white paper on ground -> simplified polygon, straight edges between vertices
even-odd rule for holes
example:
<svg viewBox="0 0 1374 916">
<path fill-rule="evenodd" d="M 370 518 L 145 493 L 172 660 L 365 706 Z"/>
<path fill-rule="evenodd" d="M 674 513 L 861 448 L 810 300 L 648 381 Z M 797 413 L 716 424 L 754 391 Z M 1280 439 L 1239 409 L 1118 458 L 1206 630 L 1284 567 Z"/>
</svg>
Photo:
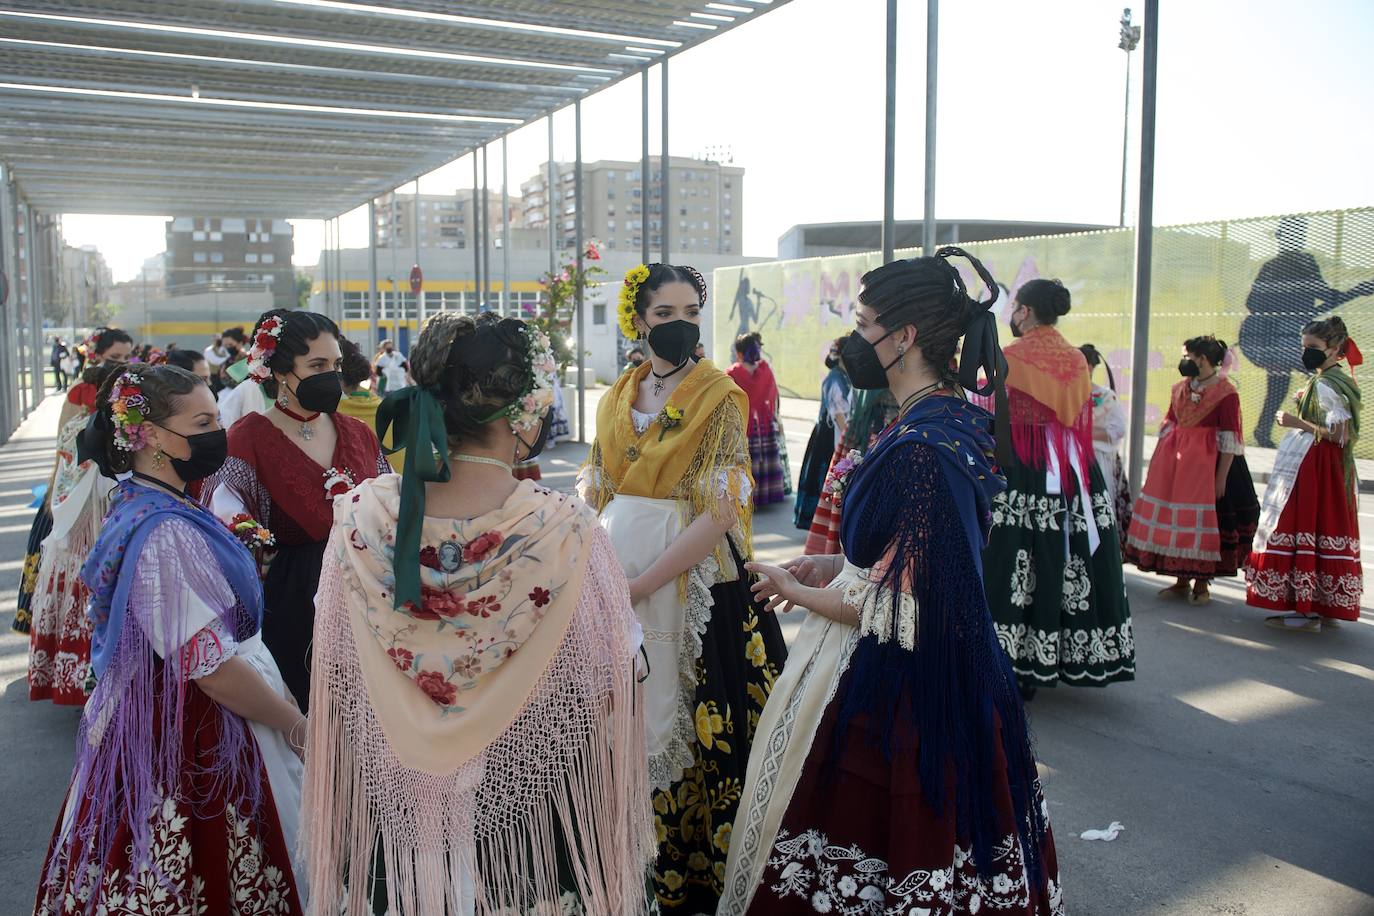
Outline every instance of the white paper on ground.
<svg viewBox="0 0 1374 916">
<path fill-rule="evenodd" d="M 1101 829 L 1092 829 L 1085 831 L 1080 834 L 1080 838 L 1084 840 L 1100 840 L 1109 842 L 1115 840 L 1120 832 L 1124 829 L 1124 825 L 1114 820 L 1107 828 Z"/>
</svg>

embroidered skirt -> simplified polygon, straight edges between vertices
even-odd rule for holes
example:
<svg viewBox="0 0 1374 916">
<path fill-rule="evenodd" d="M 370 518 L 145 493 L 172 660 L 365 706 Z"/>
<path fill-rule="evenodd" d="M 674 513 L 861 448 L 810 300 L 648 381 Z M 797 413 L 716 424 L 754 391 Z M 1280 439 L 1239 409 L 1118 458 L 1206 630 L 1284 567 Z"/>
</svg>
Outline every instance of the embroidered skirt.
<svg viewBox="0 0 1374 916">
<path fill-rule="evenodd" d="M 1357 511 L 1348 499 L 1342 449 L 1329 441 L 1311 445 L 1292 433 L 1283 441 L 1264 500 L 1264 523 L 1246 569 L 1247 604 L 1268 610 L 1314 614 L 1342 620 L 1357 621 L 1362 598 L 1363 572 Z M 1284 471 L 1285 457 L 1306 445 L 1295 475 Z"/>
<path fill-rule="evenodd" d="M 16 611 L 11 627 L 14 632 L 28 634 L 31 629 L 31 606 L 37 582 L 41 556 L 41 545 L 53 528 L 53 518 L 48 500 L 46 496 L 32 523 L 25 553 Z"/>
<path fill-rule="evenodd" d="M 795 528 L 805 531 L 810 529 L 835 450 L 835 427 L 826 420 L 822 420 L 814 427 L 805 452 L 796 494 L 794 513 Z"/>
<path fill-rule="evenodd" d="M 1125 559 L 1143 571 L 1185 578 L 1213 578 L 1235 576 L 1248 558 L 1261 511 L 1245 456 L 1234 456 L 1223 497 L 1215 497 L 1215 473 L 1217 462 L 1214 428 L 1179 428 L 1161 440 L 1154 453 L 1141 497 L 1136 502 L 1125 542 Z"/>
<path fill-rule="evenodd" d="M 288 837 L 284 834 L 266 764 L 268 749 L 263 747 L 264 763 L 260 768 L 261 798 L 257 811 L 246 811 L 228 801 L 223 784 L 215 779 L 218 719 L 211 700 L 197 688 L 188 690 L 182 748 L 189 765 L 151 816 L 151 861 L 141 869 L 130 868 L 131 826 L 126 822 L 117 823 L 114 842 L 103 861 L 96 860 L 79 874 L 71 874 L 75 828 L 96 818 L 121 817 L 123 808 L 101 812 L 72 785 L 43 864 L 34 912 L 36 916 L 100 913 L 110 916 L 144 916 L 155 913 L 192 913 L 221 916 L 251 912 L 265 916 L 293 916 L 304 912 L 293 874 Z M 299 805 L 299 789 L 295 797 L 282 803 Z M 291 756 L 299 781 L 300 762 Z"/>
<path fill-rule="evenodd" d="M 658 904 L 665 913 L 714 914 L 724 881 L 726 860 L 756 728 L 787 654 L 776 616 L 758 613 L 741 581 L 723 581 L 714 554 L 688 573 L 684 593 L 676 580 L 635 606 L 643 629 L 649 670 L 644 693 L 655 823 L 660 849 L 652 876 Z M 603 522 L 628 576 L 644 571 L 683 530 L 681 509 L 675 501 L 619 495 L 603 510 Z M 721 551 L 734 566 L 728 546 Z"/>
<path fill-rule="evenodd" d="M 58 705 L 83 706 L 95 684 L 91 660 L 92 627 L 85 613 L 89 592 L 79 575 L 85 557 L 74 553 L 50 539 L 41 564 L 37 589 L 33 598 L 28 667 L 29 698 L 33 701 L 50 700 Z"/>
<path fill-rule="evenodd" d="M 765 506 L 783 501 L 786 496 L 787 484 L 779 448 L 779 438 L 775 429 L 762 430 L 756 428 L 747 435 L 752 471 L 755 483 L 753 497 L 755 506 Z"/>
<path fill-rule="evenodd" d="M 986 595 L 1002 648 L 1009 656 L 1017 676 L 1029 684 L 1052 685 L 1060 681 L 1077 686 L 1099 686 L 1134 678 L 1135 652 L 1129 606 L 1123 582 L 1120 543 L 1110 496 L 1095 461 L 1088 461 L 1089 493 L 1079 487 L 1072 497 L 1047 492 L 1046 475 L 1014 459 L 1005 470 L 1008 489 L 993 500 L 993 528 L 983 556 Z M 1099 544 L 1094 552 L 1089 524 L 1097 529 Z"/>
<path fill-rule="evenodd" d="M 731 843 L 726 883 L 717 916 L 830 913 L 874 914 L 897 913 L 967 914 L 987 912 L 1051 916 L 1064 913 L 1052 836 L 1048 831 L 1039 853 L 1046 878 L 1030 888 L 1013 822 L 1009 788 L 994 802 L 1007 835 L 996 847 L 992 873 L 977 874 L 968 839 L 956 826 L 953 805 L 939 815 L 924 801 L 917 755 L 885 757 L 873 737 L 879 727 L 866 716 L 855 718 L 842 744 L 836 745 L 834 731 L 848 667 L 859 640 L 856 628 L 813 614 L 804 621 L 790 652 L 791 661 L 779 679 L 762 718 Z M 833 587 L 842 587 L 857 571 L 848 563 Z"/>
</svg>

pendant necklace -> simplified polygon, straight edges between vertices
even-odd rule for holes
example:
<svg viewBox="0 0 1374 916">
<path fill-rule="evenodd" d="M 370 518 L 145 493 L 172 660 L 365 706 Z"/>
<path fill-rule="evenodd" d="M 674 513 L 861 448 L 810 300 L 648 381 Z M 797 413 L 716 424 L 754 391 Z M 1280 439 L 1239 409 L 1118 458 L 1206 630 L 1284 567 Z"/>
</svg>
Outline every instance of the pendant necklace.
<svg viewBox="0 0 1374 916">
<path fill-rule="evenodd" d="M 301 416 L 280 403 L 276 404 L 277 409 L 290 418 L 299 422 L 300 424 L 298 431 L 302 439 L 309 442 L 314 436 L 314 429 L 310 424 L 320 416 L 320 412 L 316 412 L 308 417 Z"/>
<path fill-rule="evenodd" d="M 692 362 L 688 359 L 668 373 L 661 375 L 651 368 L 651 373 L 655 380 L 653 386 L 653 392 L 656 397 L 661 394 L 667 379 L 679 372 Z"/>
<path fill-rule="evenodd" d="M 491 457 L 462 454 L 454 454 L 450 456 L 454 461 L 476 464 L 488 465 L 503 468 L 508 472 L 513 473 L 514 468 L 512 464 Z"/>
</svg>

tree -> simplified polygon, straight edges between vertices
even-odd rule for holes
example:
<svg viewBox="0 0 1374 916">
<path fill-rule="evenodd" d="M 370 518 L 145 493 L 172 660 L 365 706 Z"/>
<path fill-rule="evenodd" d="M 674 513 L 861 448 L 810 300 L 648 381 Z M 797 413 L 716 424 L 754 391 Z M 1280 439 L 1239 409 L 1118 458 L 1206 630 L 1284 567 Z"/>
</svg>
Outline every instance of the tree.
<svg viewBox="0 0 1374 916">
<path fill-rule="evenodd" d="M 586 263 L 579 274 L 575 259 L 570 259 L 555 273 L 546 273 L 539 281 L 545 292 L 538 315 L 531 320 L 549 336 L 555 357 L 561 370 L 577 358 L 569 343 L 569 339 L 579 286 L 583 293 L 600 286 L 607 272 L 596 263 Z M 590 241 L 584 253 L 585 262 L 596 262 L 600 260 L 598 242 Z"/>
<path fill-rule="evenodd" d="M 87 320 L 92 327 L 108 326 L 118 314 L 122 311 L 121 306 L 113 303 L 98 303 L 92 305 L 88 311 Z"/>
<path fill-rule="evenodd" d="M 313 284 L 312 278 L 307 273 L 297 272 L 296 277 L 297 307 L 303 309 L 307 309 L 308 307 Z"/>
</svg>

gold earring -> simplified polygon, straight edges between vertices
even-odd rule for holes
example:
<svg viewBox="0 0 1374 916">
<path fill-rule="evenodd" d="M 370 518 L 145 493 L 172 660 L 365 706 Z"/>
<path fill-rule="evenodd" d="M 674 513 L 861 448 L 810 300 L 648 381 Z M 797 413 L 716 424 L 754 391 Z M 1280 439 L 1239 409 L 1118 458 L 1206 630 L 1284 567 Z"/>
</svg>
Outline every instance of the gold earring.
<svg viewBox="0 0 1374 916">
<path fill-rule="evenodd" d="M 904 357 L 905 349 L 902 345 L 898 345 L 897 350 L 899 358 L 898 363 L 899 371 L 905 371 L 905 359 Z"/>
<path fill-rule="evenodd" d="M 164 454 L 159 446 L 154 453 L 153 460 L 155 469 L 160 470 L 164 467 Z"/>
</svg>

